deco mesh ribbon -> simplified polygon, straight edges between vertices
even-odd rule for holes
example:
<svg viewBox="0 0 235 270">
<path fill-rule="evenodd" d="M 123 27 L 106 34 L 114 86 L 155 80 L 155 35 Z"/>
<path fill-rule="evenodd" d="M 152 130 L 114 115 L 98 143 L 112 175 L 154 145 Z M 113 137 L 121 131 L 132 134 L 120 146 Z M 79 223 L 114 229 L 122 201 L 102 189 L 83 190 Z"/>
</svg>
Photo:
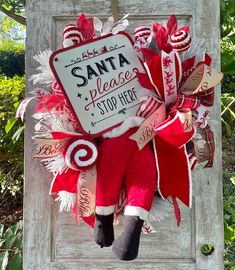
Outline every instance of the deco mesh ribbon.
<svg viewBox="0 0 235 270">
<path fill-rule="evenodd" d="M 152 23 L 151 27 L 147 25 L 140 25 L 134 30 L 135 40 L 134 48 L 145 66 L 146 73 L 137 73 L 140 85 L 146 89 L 146 97 L 141 100 L 141 104 L 136 115 L 142 121 L 136 133 L 129 138 L 136 142 L 140 150 L 149 142 L 153 142 L 158 175 L 157 182 L 158 192 L 164 200 L 172 198 L 178 225 L 180 220 L 180 211 L 178 206 L 177 197 L 187 206 L 191 206 L 191 171 L 197 163 L 204 162 L 206 167 L 211 167 L 213 163 L 214 151 L 214 137 L 207 119 L 209 111 L 214 101 L 214 87 L 221 82 L 223 75 L 215 70 L 211 66 L 212 59 L 207 53 L 195 52 L 198 44 L 192 40 L 188 25 L 178 29 L 178 23 L 174 14 L 168 21 L 166 27 L 156 22 Z M 82 134 L 62 92 L 49 67 L 48 60 L 52 52 L 48 50 L 40 53 L 33 58 L 40 64 L 37 74 L 31 76 L 31 80 L 35 83 L 50 85 L 51 92 L 36 87 L 31 93 L 33 96 L 25 99 L 18 108 L 17 116 L 22 119 L 28 103 L 32 100 L 36 100 L 37 105 L 33 116 L 36 120 L 34 141 L 37 146 L 34 154 L 34 158 L 41 158 L 46 167 L 53 175 L 50 193 L 57 196 L 57 200 L 61 202 L 60 211 L 73 209 L 77 221 L 81 218 L 90 225 L 94 226 L 94 218 L 96 183 L 96 169 L 95 164 L 98 157 L 98 153 L 95 140 Z M 88 18 L 82 13 L 76 24 L 69 24 L 65 26 L 63 33 L 63 47 L 78 45 L 96 39 L 96 37 L 124 30 L 128 25 L 127 15 L 117 22 L 111 17 L 103 24 L 99 18 Z M 154 199 L 149 222 L 159 220 L 168 214 L 168 207 L 162 199 Z M 122 213 L 126 200 L 125 188 L 123 188 L 116 206 L 116 215 Z M 144 231 L 150 232 L 155 230 L 148 224 Z M 172 167 L 169 171 L 169 163 Z M 126 123 L 132 122 L 127 119 Z"/>
</svg>

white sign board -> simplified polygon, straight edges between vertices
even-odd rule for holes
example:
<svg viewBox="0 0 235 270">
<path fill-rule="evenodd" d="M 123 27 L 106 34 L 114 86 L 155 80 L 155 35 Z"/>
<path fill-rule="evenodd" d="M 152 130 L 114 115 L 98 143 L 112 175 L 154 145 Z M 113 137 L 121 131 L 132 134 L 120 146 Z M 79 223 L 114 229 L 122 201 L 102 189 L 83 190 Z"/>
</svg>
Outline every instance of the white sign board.
<svg viewBox="0 0 235 270">
<path fill-rule="evenodd" d="M 104 37 L 98 38 L 80 46 L 74 46 L 58 50 L 51 55 L 50 60 L 50 65 L 53 72 L 71 107 L 71 109 L 80 124 L 83 133 L 95 137 L 122 123 L 125 119 L 136 114 L 140 104 L 139 98 L 147 91 L 142 89 L 137 79 L 136 71 L 145 72 L 141 62 L 137 56 L 133 48 L 133 43 L 130 37 L 125 33 L 120 33 L 116 35 L 108 35 Z"/>
</svg>

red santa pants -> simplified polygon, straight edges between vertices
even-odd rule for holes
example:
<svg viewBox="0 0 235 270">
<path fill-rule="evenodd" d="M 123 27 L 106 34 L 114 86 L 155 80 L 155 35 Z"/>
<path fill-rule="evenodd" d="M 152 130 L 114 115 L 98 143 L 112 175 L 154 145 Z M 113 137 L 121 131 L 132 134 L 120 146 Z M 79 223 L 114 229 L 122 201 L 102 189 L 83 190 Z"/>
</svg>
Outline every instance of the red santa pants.
<svg viewBox="0 0 235 270">
<path fill-rule="evenodd" d="M 145 220 L 151 207 L 156 186 L 156 167 L 155 160 L 151 144 L 146 145 L 140 152 L 136 143 L 136 142 L 128 138 L 138 129 L 132 128 L 122 135 L 118 137 L 114 138 L 105 139 L 99 147 L 99 153 L 97 163 L 97 179 L 96 202 L 96 210 L 97 214 L 108 215 L 114 212 L 115 205 L 118 201 L 119 195 L 124 184 L 126 189 L 127 198 L 127 202 L 124 213 L 126 215 L 136 215 Z"/>
</svg>

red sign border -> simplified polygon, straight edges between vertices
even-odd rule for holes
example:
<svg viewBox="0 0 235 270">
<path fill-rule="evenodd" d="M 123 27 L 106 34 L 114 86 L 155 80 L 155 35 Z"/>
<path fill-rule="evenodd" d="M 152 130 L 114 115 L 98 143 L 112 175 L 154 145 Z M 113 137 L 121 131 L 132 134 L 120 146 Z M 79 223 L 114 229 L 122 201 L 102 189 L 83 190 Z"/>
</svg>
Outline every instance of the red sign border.
<svg viewBox="0 0 235 270">
<path fill-rule="evenodd" d="M 107 34 L 107 35 L 83 42 L 81 44 L 77 45 L 70 46 L 65 48 L 62 48 L 57 50 L 52 53 L 49 59 L 49 64 L 54 76 L 62 91 L 66 99 L 69 108 L 73 114 L 74 117 L 77 121 L 79 126 L 82 131 L 83 134 L 89 136 L 87 137 L 95 138 L 100 136 L 105 133 L 122 124 L 124 122 L 123 121 L 108 128 L 98 133 L 92 134 L 86 132 L 83 128 L 81 122 L 80 122 L 74 109 L 63 86 L 57 73 L 53 65 L 53 61 L 57 54 L 79 47 L 86 45 L 111 36 L 116 36 L 112 34 Z M 125 32 L 121 31 L 115 35 L 123 35 L 127 37 L 130 41 L 133 47 L 134 43 L 130 35 Z M 144 69 L 145 71 L 145 67 L 137 55 L 137 57 Z"/>
</svg>

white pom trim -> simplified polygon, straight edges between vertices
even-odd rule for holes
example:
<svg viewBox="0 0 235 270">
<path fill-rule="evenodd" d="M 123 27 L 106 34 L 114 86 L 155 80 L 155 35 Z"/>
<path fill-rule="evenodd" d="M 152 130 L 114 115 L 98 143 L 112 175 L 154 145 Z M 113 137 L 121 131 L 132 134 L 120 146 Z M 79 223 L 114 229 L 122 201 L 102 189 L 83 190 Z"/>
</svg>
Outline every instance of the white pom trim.
<svg viewBox="0 0 235 270">
<path fill-rule="evenodd" d="M 143 208 L 142 207 L 134 206 L 126 205 L 124 212 L 124 215 L 134 216 L 138 216 L 139 218 L 143 220 L 147 220 L 148 218 L 149 212 Z"/>
<path fill-rule="evenodd" d="M 105 138 L 112 138 L 120 136 L 130 129 L 131 128 L 135 127 L 139 127 L 142 123 L 144 120 L 144 118 L 137 116 L 134 116 L 127 118 L 121 125 L 117 127 L 112 129 L 112 130 L 107 132 L 102 135 L 104 139 Z"/>
<path fill-rule="evenodd" d="M 106 216 L 111 214 L 114 213 L 115 205 L 110 205 L 112 206 L 96 206 L 95 211 L 98 215 L 104 215 Z"/>
<path fill-rule="evenodd" d="M 60 206 L 59 210 L 60 212 L 67 211 L 67 212 L 71 210 L 72 206 L 73 208 L 76 202 L 76 193 L 72 193 L 65 191 L 60 191 L 57 195 L 59 196 L 54 200 L 60 202 Z"/>
</svg>

